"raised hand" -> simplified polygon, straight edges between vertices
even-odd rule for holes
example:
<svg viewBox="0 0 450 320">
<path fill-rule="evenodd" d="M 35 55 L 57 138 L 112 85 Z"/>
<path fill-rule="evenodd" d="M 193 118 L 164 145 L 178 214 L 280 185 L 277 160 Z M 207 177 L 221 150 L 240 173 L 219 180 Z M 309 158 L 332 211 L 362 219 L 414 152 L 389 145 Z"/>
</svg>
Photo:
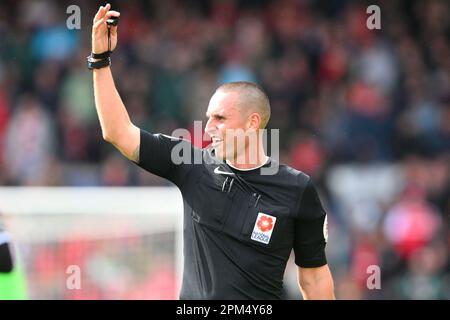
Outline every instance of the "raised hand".
<svg viewBox="0 0 450 320">
<path fill-rule="evenodd" d="M 101 6 L 97 12 L 93 20 L 92 37 L 92 52 L 97 54 L 102 53 L 108 50 L 108 30 L 107 19 L 114 17 L 119 17 L 120 13 L 116 11 L 110 10 L 112 6 L 108 3 L 105 7 Z M 117 26 L 110 26 L 110 35 L 111 39 L 110 44 L 111 45 L 110 50 L 113 51 L 117 44 Z"/>
</svg>

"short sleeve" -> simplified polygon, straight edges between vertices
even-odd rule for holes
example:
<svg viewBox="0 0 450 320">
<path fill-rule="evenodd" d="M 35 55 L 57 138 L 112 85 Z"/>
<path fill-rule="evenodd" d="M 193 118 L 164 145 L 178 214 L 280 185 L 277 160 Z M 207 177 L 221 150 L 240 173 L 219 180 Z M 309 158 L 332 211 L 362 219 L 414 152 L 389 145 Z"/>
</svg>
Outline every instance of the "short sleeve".
<svg viewBox="0 0 450 320">
<path fill-rule="evenodd" d="M 184 176 L 189 169 L 190 161 L 193 157 L 193 147 L 190 142 L 182 139 L 161 134 L 151 134 L 144 130 L 140 130 L 139 160 L 136 164 L 145 170 L 149 172 L 172 181 L 179 186 L 182 182 Z"/>
<path fill-rule="evenodd" d="M 310 178 L 303 192 L 295 225 L 294 249 L 295 257 L 295 262 L 297 266 L 308 268 L 319 267 L 327 264 L 325 250 L 327 233 L 326 218 L 326 213 L 322 205 L 314 185 Z"/>
</svg>

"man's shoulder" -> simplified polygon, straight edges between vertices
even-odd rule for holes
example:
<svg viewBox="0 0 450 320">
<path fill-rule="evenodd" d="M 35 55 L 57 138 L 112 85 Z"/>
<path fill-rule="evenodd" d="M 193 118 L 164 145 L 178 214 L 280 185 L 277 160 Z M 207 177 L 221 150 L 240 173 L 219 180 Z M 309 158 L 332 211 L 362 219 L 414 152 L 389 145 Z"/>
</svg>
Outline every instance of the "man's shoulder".
<svg viewBox="0 0 450 320">
<path fill-rule="evenodd" d="M 280 163 L 276 163 L 278 166 L 278 171 L 276 174 L 277 178 L 281 180 L 282 181 L 287 181 L 292 183 L 296 185 L 305 186 L 310 179 L 310 176 L 305 173 L 290 166 L 286 164 Z"/>
</svg>

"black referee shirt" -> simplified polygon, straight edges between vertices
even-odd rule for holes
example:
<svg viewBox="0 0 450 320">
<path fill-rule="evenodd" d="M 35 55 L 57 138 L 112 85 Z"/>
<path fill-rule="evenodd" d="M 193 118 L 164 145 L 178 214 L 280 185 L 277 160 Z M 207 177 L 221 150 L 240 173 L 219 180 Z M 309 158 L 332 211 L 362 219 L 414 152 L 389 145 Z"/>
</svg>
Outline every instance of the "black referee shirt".
<svg viewBox="0 0 450 320">
<path fill-rule="evenodd" d="M 200 149 L 196 148 L 188 141 L 160 134 L 151 134 L 141 129 L 140 156 L 138 165 L 147 171 L 172 181 L 181 191 L 184 203 L 184 272 L 180 299 L 284 299 L 283 280 L 284 271 L 292 249 L 294 249 L 296 265 L 303 267 L 318 267 L 326 264 L 325 249 L 326 242 L 324 233 L 325 213 L 313 184 L 307 175 L 288 166 L 280 164 L 278 172 L 274 175 L 261 175 L 261 168 L 245 171 L 237 170 L 214 158 L 210 148 Z M 174 163 L 171 159 L 171 152 L 181 155 L 186 160 L 182 163 Z M 203 159 L 202 164 L 192 164 L 195 159 Z M 271 159 L 265 166 L 276 165 L 275 160 Z"/>
</svg>

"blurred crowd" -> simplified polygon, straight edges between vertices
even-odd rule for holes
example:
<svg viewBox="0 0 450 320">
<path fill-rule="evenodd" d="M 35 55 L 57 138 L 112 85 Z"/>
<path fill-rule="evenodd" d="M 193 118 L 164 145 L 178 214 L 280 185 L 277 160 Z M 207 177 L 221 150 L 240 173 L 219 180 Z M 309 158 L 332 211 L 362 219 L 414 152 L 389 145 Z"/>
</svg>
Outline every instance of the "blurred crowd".
<svg viewBox="0 0 450 320">
<path fill-rule="evenodd" d="M 324 0 L 182 1 L 112 1 L 113 7 L 121 12 L 118 47 L 112 55 L 112 68 L 117 87 L 134 123 L 147 131 L 169 134 L 176 128 L 193 128 L 193 120 L 206 120 L 204 114 L 211 96 L 217 86 L 225 82 L 242 80 L 253 81 L 261 85 L 269 95 L 273 113 L 268 127 L 280 129 L 280 160 L 309 174 L 317 183 L 330 213 L 330 264 L 334 272 L 338 298 L 450 298 L 450 41 L 450 3 L 445 0 L 416 1 L 400 0 L 375 2 L 381 7 L 381 30 L 368 30 L 366 8 L 375 1 Z M 148 174 L 129 163 L 102 139 L 94 104 L 91 73 L 86 67 L 86 57 L 90 51 L 90 36 L 92 19 L 100 3 L 89 1 L 5 1 L 0 2 L 0 181 L 1 185 L 105 186 L 168 185 L 165 181 Z M 358 199 L 345 206 L 331 189 L 330 174 L 344 165 L 358 170 L 380 166 L 395 166 L 400 175 L 385 177 L 386 186 L 396 182 L 397 188 L 382 199 Z M 81 30 L 68 30 L 66 8 L 75 2 L 81 9 Z M 381 290 L 368 290 L 366 282 L 368 265 L 381 265 Z M 358 198 L 356 194 L 348 194 L 347 198 Z"/>
<path fill-rule="evenodd" d="M 178 295 L 176 277 L 176 271 L 173 263 L 174 257 L 174 233 L 163 233 L 144 236 L 132 233 L 126 237 L 103 239 L 67 239 L 49 244 L 36 243 L 30 246 L 23 262 L 29 267 L 27 278 L 27 288 L 30 298 L 37 299 L 52 299 L 115 300 L 140 299 L 165 300 L 176 299 Z M 76 271 L 80 276 L 79 280 L 75 280 Z M 72 274 L 72 279 L 68 278 Z"/>
</svg>

